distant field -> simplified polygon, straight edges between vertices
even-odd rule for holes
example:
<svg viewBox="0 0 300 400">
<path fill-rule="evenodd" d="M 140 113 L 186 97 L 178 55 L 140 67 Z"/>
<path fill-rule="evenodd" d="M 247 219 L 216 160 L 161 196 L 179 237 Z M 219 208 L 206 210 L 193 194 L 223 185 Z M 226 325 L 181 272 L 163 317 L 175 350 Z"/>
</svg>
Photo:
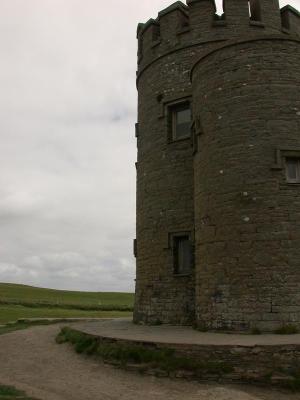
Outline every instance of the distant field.
<svg viewBox="0 0 300 400">
<path fill-rule="evenodd" d="M 88 292 L 66 291 L 38 288 L 23 285 L 0 283 L 0 324 L 6 323 L 10 321 L 15 321 L 20 318 L 73 318 L 77 317 L 90 318 L 114 317 L 127 316 L 131 315 L 133 306 L 134 296 L 132 293 L 96 292 Z"/>
<path fill-rule="evenodd" d="M 48 307 L 38 308 L 36 307 L 32 308 L 28 307 L 12 305 L 0 305 L 0 324 L 6 324 L 7 322 L 16 321 L 23 318 L 111 318 L 128 317 L 132 315 L 132 312 L 120 311 L 88 311 L 72 309 L 54 308 Z"/>
<path fill-rule="evenodd" d="M 106 305 L 133 306 L 134 296 L 132 293 L 104 292 L 90 292 L 68 291 L 38 288 L 29 286 L 13 284 L 0 283 L 0 301 L 5 300 L 12 302 L 16 301 L 38 303 L 67 304 L 82 305 L 86 305 L 88 306 L 93 305 L 97 306 L 102 305 Z"/>
</svg>

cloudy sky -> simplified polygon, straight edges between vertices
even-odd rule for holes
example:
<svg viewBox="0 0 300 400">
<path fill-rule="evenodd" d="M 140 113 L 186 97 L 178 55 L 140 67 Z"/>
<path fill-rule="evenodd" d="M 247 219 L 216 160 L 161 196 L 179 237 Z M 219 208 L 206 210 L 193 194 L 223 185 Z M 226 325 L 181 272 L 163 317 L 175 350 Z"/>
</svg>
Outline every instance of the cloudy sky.
<svg viewBox="0 0 300 400">
<path fill-rule="evenodd" d="M 135 174 L 136 144 L 134 136 L 137 96 L 135 85 L 136 55 L 136 24 L 156 16 L 157 12 L 170 4 L 170 0 L 42 0 L 0 0 L 0 161 L 0 281 L 64 289 L 103 291 L 134 291 L 135 262 L 132 253 L 132 241 L 135 236 Z M 300 0 L 290 0 L 291 6 L 300 7 Z"/>
</svg>

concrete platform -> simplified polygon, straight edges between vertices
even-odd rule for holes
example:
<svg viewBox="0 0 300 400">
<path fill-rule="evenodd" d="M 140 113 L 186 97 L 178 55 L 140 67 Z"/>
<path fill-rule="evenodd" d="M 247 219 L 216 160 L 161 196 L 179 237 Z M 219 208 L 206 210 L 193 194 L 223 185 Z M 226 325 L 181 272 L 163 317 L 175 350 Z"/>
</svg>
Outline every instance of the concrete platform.
<svg viewBox="0 0 300 400">
<path fill-rule="evenodd" d="M 278 335 L 274 334 L 258 335 L 211 333 L 200 332 L 188 327 L 163 325 L 157 326 L 148 326 L 134 325 L 130 319 L 105 319 L 107 320 L 74 323 L 71 328 L 92 337 L 101 346 L 119 346 L 139 352 L 138 348 L 142 347 L 147 350 L 160 352 L 165 349 L 172 350 L 173 358 L 188 360 L 194 365 L 199 366 L 192 370 L 188 368 L 174 372 L 155 370 L 149 365 L 131 365 L 130 368 L 160 376 L 168 376 L 205 381 L 244 382 L 269 384 L 295 388 L 300 388 L 300 334 L 290 335 Z"/>
<path fill-rule="evenodd" d="M 76 325 L 76 329 L 89 334 L 103 337 L 133 341 L 169 344 L 198 345 L 221 346 L 244 346 L 248 347 L 259 346 L 298 345 L 300 345 L 300 334 L 288 335 L 266 334 L 257 335 L 237 334 L 212 333 L 195 331 L 192 327 L 174 326 L 166 325 L 154 326 L 136 325 L 128 318 L 123 319 L 111 319 L 83 322 Z"/>
</svg>

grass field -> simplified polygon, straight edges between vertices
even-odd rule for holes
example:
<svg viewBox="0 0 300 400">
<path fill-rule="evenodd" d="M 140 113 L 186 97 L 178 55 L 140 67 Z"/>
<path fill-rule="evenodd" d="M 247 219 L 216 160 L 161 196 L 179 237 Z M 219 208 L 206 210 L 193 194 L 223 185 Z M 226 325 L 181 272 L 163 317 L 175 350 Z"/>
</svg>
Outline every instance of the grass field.
<svg viewBox="0 0 300 400">
<path fill-rule="evenodd" d="M 23 318 L 100 318 L 111 317 L 115 318 L 123 316 L 130 316 L 132 311 L 134 296 L 132 293 L 94 292 L 87 292 L 65 291 L 37 288 L 29 286 L 12 284 L 0 283 L 0 325 Z"/>
<path fill-rule="evenodd" d="M 23 318 L 114 318 L 131 316 L 133 314 L 129 311 L 90 311 L 71 309 L 44 307 L 40 308 L 36 307 L 32 308 L 28 307 L 13 305 L 0 305 L 0 324 L 5 324 L 12 321 L 16 321 Z"/>
<path fill-rule="evenodd" d="M 18 301 L 19 302 L 46 303 L 62 305 L 67 304 L 93 306 L 110 305 L 121 306 L 133 306 L 134 296 L 132 293 L 99 292 L 90 292 L 68 291 L 38 288 L 23 285 L 0 283 L 0 301 L 5 300 L 12 302 Z"/>
</svg>

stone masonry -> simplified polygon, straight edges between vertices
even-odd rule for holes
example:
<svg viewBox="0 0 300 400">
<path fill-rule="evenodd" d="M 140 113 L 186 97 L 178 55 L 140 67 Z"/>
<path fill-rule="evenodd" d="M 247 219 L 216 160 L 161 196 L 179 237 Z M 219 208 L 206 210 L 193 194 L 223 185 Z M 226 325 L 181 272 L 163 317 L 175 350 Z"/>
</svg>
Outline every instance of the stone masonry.
<svg viewBox="0 0 300 400">
<path fill-rule="evenodd" d="M 271 331 L 289 323 L 300 328 L 300 179 L 289 180 L 289 161 L 300 171 L 300 13 L 290 6 L 279 9 L 278 0 L 224 0 L 224 15 L 217 16 L 214 0 L 188 0 L 186 5 L 178 1 L 159 13 L 158 17 L 138 26 L 138 61 L 137 86 L 139 95 L 136 131 L 138 151 L 137 170 L 137 235 L 135 246 L 137 261 L 136 294 L 134 322 L 151 324 L 162 323 L 196 325 L 199 329 L 238 331 L 249 331 L 256 328 L 265 331 Z M 176 273 L 174 244 L 178 235 L 188 237 L 193 249 L 193 264 L 189 273 Z M 174 109 L 182 104 L 191 106 L 192 114 L 190 135 L 175 141 L 172 135 Z"/>
</svg>

